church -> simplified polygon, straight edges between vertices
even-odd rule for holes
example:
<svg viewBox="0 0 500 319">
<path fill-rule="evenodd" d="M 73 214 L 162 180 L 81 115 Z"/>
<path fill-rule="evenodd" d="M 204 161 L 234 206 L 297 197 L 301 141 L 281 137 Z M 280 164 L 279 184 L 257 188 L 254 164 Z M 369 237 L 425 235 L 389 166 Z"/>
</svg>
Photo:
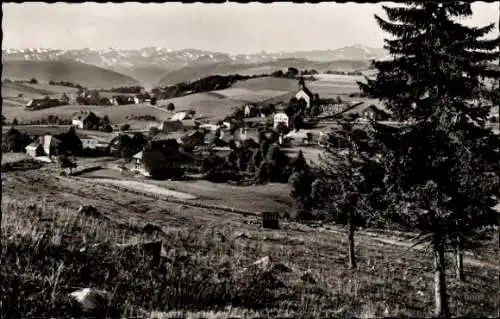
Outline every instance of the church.
<svg viewBox="0 0 500 319">
<path fill-rule="evenodd" d="M 306 103 L 306 109 L 308 109 L 311 107 L 314 97 L 313 93 L 306 87 L 305 82 L 303 78 L 300 78 L 299 83 L 299 90 L 296 94 L 295 96 L 297 100 L 304 99 Z"/>
</svg>

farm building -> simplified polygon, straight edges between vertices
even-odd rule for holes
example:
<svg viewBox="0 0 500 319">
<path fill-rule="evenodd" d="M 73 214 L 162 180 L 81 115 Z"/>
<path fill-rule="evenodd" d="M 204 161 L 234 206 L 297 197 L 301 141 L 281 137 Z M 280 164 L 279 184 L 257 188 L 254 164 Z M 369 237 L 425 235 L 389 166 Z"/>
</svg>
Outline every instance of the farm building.
<svg viewBox="0 0 500 319">
<path fill-rule="evenodd" d="M 244 116 L 247 117 L 256 117 L 258 112 L 258 110 L 256 106 L 252 104 L 246 104 L 244 108 Z"/>
<path fill-rule="evenodd" d="M 43 156 L 44 154 L 43 146 L 37 141 L 30 143 L 25 149 L 26 150 L 26 154 L 32 157 L 34 157 Z"/>
<path fill-rule="evenodd" d="M 279 112 L 274 115 L 274 119 L 273 126 L 275 128 L 277 128 L 280 123 L 284 124 L 287 127 L 289 127 L 289 119 L 288 115 L 283 112 Z"/>
<path fill-rule="evenodd" d="M 82 116 L 79 116 L 72 119 L 72 126 L 79 129 L 83 129 L 83 121 L 81 117 Z"/>
<path fill-rule="evenodd" d="M 45 136 L 39 138 L 42 139 L 43 137 L 43 148 L 46 156 L 50 158 L 56 154 L 57 153 L 57 149 L 61 141 L 57 138 L 53 136 L 49 135 L 45 135 Z"/>
<path fill-rule="evenodd" d="M 309 132 L 304 130 L 294 131 L 294 130 L 285 135 L 284 139 L 292 144 L 298 145 L 309 144 L 312 140 L 312 134 Z"/>
<path fill-rule="evenodd" d="M 216 131 L 220 126 L 216 124 L 204 123 L 199 126 L 200 129 L 205 129 L 211 131 Z"/>
<path fill-rule="evenodd" d="M 349 108 L 349 105 L 348 105 L 344 103 L 334 103 L 336 104 L 331 104 L 323 105 L 322 108 L 322 112 L 326 114 L 327 115 L 332 115 L 340 113 L 344 111 Z"/>
<path fill-rule="evenodd" d="M 84 149 L 88 148 L 89 149 L 95 149 L 97 148 L 99 143 L 98 142 L 96 139 L 92 138 L 82 138 L 80 139 L 82 143 L 82 148 Z"/>
<path fill-rule="evenodd" d="M 197 121 L 190 119 L 185 119 L 181 121 L 180 121 L 183 129 L 194 129 L 198 127 L 199 125 L 198 121 Z"/>
<path fill-rule="evenodd" d="M 299 90 L 296 94 L 295 96 L 297 100 L 304 99 L 306 103 L 306 108 L 310 108 L 314 99 L 314 96 L 312 92 L 306 87 L 305 82 L 303 78 L 302 77 L 299 81 Z"/>
<path fill-rule="evenodd" d="M 90 112 L 81 112 L 81 113 L 74 116 L 72 120 L 72 126 L 73 126 L 79 129 L 83 129 L 88 127 L 97 126 L 99 125 L 99 119 L 94 113 Z"/>
<path fill-rule="evenodd" d="M 138 170 L 141 168 L 142 168 L 143 163 L 142 158 L 143 160 L 143 151 L 141 151 L 139 152 L 133 156 L 133 158 L 135 161 L 135 166 L 134 168 Z"/>
<path fill-rule="evenodd" d="M 150 176 L 150 175 L 147 171 L 144 166 L 143 157 L 143 151 L 141 151 L 139 152 L 133 156 L 134 161 L 134 165 L 132 169 L 132 171 L 135 171 L 139 173 L 144 176 Z"/>
<path fill-rule="evenodd" d="M 151 102 L 151 97 L 147 94 L 138 94 L 133 97 L 134 103 L 137 104 L 148 102 L 148 103 Z"/>
<path fill-rule="evenodd" d="M 26 106 L 26 109 L 30 110 L 34 110 L 48 108 L 57 106 L 61 105 L 61 102 L 57 99 L 43 98 L 45 99 L 34 99 L 29 101 Z"/>
<path fill-rule="evenodd" d="M 45 135 L 43 136 L 39 136 L 38 140 L 31 143 L 25 149 L 27 154 L 32 157 L 47 156 L 50 160 L 57 152 L 58 147 L 61 141 L 55 137 L 50 135 Z"/>
</svg>

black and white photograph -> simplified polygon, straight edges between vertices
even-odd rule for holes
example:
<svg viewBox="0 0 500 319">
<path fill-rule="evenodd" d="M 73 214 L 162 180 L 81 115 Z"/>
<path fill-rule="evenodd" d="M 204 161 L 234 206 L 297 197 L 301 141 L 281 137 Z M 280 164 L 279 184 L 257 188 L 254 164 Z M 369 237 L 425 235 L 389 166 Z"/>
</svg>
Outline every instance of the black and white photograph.
<svg viewBox="0 0 500 319">
<path fill-rule="evenodd" d="M 226 2 L 214 3 L 2 2 L 1 173 L 0 318 L 221 318 L 500 318 L 500 2 L 426 1 L 362 3 L 352 2 Z"/>
</svg>

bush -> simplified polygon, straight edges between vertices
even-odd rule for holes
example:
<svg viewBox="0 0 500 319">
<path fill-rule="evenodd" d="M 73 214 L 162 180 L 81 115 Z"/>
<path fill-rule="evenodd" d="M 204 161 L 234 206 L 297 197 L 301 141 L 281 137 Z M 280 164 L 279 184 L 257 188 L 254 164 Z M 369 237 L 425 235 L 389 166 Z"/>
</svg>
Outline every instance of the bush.
<svg viewBox="0 0 500 319">
<path fill-rule="evenodd" d="M 125 124 L 121 126 L 120 129 L 122 131 L 128 131 L 130 129 L 130 125 L 129 124 Z"/>
<path fill-rule="evenodd" d="M 31 78 L 30 81 L 31 84 L 37 84 L 38 82 L 39 81 L 35 78 Z"/>
</svg>

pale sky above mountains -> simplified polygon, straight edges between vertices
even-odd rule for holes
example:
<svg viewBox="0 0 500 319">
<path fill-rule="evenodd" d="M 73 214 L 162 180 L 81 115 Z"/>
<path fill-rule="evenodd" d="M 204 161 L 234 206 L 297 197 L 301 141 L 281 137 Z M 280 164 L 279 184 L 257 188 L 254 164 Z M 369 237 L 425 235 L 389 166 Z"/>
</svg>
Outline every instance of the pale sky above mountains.
<svg viewBox="0 0 500 319">
<path fill-rule="evenodd" d="M 21 49 L 30 48 L 79 49 L 83 48 L 104 49 L 113 48 L 134 49 L 153 46 L 159 46 L 175 50 L 191 48 L 231 53 L 244 53 L 332 49 L 358 44 L 381 48 L 386 34 L 380 30 L 373 17 L 374 13 L 384 15 L 381 4 L 342 3 L 326 2 L 315 4 L 276 3 L 268 4 L 255 3 L 241 4 L 237 3 L 211 4 L 196 3 L 192 4 L 172 3 L 159 4 L 125 3 L 80 3 L 76 4 L 60 3 L 27 3 L 2 4 L 3 16 L 3 48 Z M 498 35 L 499 3 L 476 2 L 472 5 L 474 16 L 463 21 L 468 25 L 483 26 L 490 23 L 497 23 L 494 35 Z"/>
</svg>

